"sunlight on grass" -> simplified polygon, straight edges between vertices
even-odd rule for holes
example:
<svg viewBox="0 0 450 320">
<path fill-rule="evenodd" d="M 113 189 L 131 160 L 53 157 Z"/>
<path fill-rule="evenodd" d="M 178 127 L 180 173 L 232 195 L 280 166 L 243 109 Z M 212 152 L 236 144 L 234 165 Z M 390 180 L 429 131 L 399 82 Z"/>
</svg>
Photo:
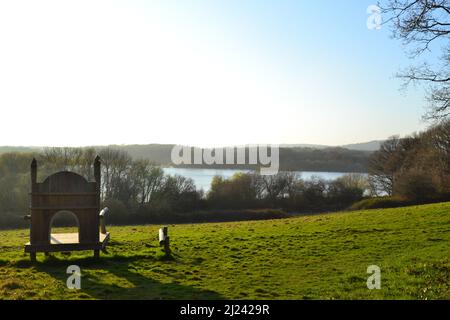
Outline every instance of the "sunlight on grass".
<svg viewBox="0 0 450 320">
<path fill-rule="evenodd" d="M 50 257 L 39 255 L 37 264 L 32 264 L 22 250 L 28 236 L 28 230 L 0 231 L 0 298 L 7 299 L 297 299 L 450 299 L 450 203 L 438 204 L 390 209 L 348 212 L 277 220 L 168 226 L 173 254 L 169 257 L 165 256 L 157 241 L 158 226 L 109 227 L 112 237 L 108 252 L 98 260 L 92 259 L 92 252 L 77 252 L 70 255 L 54 254 Z M 82 272 L 82 290 L 70 290 L 66 288 L 66 268 L 72 264 L 80 265 Z M 367 265 L 379 265 L 382 272 L 382 290 L 367 290 Z"/>
</svg>

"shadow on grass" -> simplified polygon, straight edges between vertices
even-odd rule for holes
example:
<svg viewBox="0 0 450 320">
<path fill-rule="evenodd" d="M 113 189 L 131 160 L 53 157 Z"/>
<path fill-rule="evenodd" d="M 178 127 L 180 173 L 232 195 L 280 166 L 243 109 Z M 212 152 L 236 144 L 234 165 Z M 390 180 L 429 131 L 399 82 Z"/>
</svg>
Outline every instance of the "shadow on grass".
<svg viewBox="0 0 450 320">
<path fill-rule="evenodd" d="M 213 291 L 203 289 L 184 284 L 178 283 L 176 277 L 164 272 L 167 279 L 165 283 L 142 274 L 147 270 L 142 265 L 136 266 L 132 264 L 135 262 L 146 262 L 146 264 L 154 262 L 159 269 L 163 269 L 166 265 L 169 270 L 171 264 L 177 263 L 176 256 L 157 256 L 139 254 L 131 256 L 104 256 L 98 259 L 91 257 L 68 259 L 63 259 L 53 256 L 49 256 L 43 261 L 33 262 L 25 260 L 20 260 L 14 263 L 15 267 L 23 268 L 34 267 L 37 271 L 45 273 L 59 281 L 65 286 L 67 279 L 70 275 L 65 272 L 69 265 L 77 265 L 81 268 L 82 278 L 81 286 L 82 286 L 81 292 L 92 298 L 99 299 L 176 299 L 196 299 L 200 300 L 213 299 L 225 299 L 221 295 Z"/>
</svg>

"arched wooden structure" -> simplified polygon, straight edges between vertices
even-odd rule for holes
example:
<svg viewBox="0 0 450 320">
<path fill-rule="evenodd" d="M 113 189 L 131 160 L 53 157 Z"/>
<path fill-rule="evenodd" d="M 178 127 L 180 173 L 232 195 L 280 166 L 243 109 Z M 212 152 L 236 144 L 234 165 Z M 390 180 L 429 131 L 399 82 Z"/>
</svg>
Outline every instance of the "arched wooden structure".
<svg viewBox="0 0 450 320">
<path fill-rule="evenodd" d="M 31 164 L 31 197 L 30 216 L 26 216 L 31 220 L 30 233 L 30 242 L 25 245 L 25 252 L 30 253 L 31 260 L 36 260 L 36 252 L 53 252 L 87 250 L 94 250 L 94 255 L 98 258 L 100 250 L 104 250 L 109 238 L 109 234 L 105 228 L 103 219 L 106 209 L 100 212 L 100 190 L 101 182 L 100 159 L 97 155 L 94 164 L 94 170 L 95 182 L 90 182 L 80 175 L 67 171 L 59 172 L 49 176 L 41 183 L 37 183 L 37 162 L 34 158 Z M 52 219 L 59 211 L 68 211 L 73 213 L 78 221 L 79 233 L 51 234 L 51 225 Z M 103 225 L 100 231 L 101 222 Z"/>
</svg>

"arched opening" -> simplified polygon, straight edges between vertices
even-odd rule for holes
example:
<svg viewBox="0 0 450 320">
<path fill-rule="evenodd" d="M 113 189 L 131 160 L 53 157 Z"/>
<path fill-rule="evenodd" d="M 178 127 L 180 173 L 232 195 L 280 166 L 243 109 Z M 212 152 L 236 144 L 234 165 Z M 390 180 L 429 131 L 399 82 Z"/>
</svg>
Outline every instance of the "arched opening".
<svg viewBox="0 0 450 320">
<path fill-rule="evenodd" d="M 79 222 L 77 216 L 73 212 L 64 210 L 58 212 L 54 214 L 50 222 L 50 233 L 49 237 L 50 243 L 61 243 L 62 239 L 64 240 L 64 238 L 53 236 L 54 235 L 71 233 L 73 235 L 74 232 L 76 232 L 76 241 L 79 242 Z M 58 232 L 54 232 L 53 228 L 65 228 L 61 230 L 55 230 Z"/>
</svg>

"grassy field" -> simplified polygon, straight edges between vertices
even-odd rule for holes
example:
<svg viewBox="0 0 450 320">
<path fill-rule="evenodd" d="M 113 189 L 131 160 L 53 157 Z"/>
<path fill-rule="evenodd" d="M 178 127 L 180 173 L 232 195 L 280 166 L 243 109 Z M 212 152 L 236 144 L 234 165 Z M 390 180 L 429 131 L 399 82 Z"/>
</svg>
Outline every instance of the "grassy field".
<svg viewBox="0 0 450 320">
<path fill-rule="evenodd" d="M 156 240 L 158 226 L 109 227 L 112 238 L 107 254 L 97 261 L 91 258 L 93 252 L 75 253 L 70 256 L 56 254 L 47 258 L 40 253 L 37 264 L 32 264 L 23 252 L 23 244 L 28 241 L 28 230 L 0 231 L 0 298 L 7 299 L 450 299 L 450 203 L 390 209 L 350 212 L 264 221 L 169 226 L 173 257 L 165 257 Z M 82 274 L 81 290 L 66 289 L 66 267 L 72 264 L 80 265 Z M 381 290 L 368 290 L 366 285 L 368 265 L 378 265 L 381 269 Z"/>
</svg>

